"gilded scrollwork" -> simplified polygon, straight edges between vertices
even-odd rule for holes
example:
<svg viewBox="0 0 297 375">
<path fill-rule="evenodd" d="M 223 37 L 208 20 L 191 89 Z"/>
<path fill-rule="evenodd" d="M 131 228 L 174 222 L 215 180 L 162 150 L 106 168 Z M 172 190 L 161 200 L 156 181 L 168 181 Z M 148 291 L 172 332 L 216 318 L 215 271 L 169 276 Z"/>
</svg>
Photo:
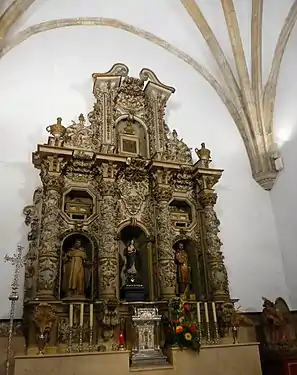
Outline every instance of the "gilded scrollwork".
<svg viewBox="0 0 297 375">
<path fill-rule="evenodd" d="M 181 163 L 191 164 L 193 163 L 192 159 L 191 150 L 185 143 L 182 138 L 180 140 L 177 133 L 175 129 L 171 132 L 168 127 L 166 127 L 165 138 L 165 149 L 163 155 L 164 159 L 168 161 L 173 161 Z"/>
<path fill-rule="evenodd" d="M 64 147 L 80 148 L 90 150 L 95 150 L 98 146 L 94 136 L 94 130 L 92 126 L 87 126 L 83 113 L 82 115 L 81 113 L 78 119 L 78 122 L 73 121 L 71 125 L 67 127 L 64 137 Z"/>
<path fill-rule="evenodd" d="M 40 354 L 44 354 L 44 349 L 49 340 L 52 329 L 57 319 L 56 311 L 51 304 L 45 303 L 41 303 L 35 307 L 33 314 L 33 321 L 35 325 L 37 333 L 36 342 Z"/>
<path fill-rule="evenodd" d="M 187 192 L 193 190 L 194 186 L 194 183 L 192 175 L 192 168 L 189 166 L 181 166 L 180 170 L 175 173 L 174 176 L 173 180 L 174 190 L 177 192 Z"/>
<path fill-rule="evenodd" d="M 116 98 L 116 105 L 117 105 L 123 108 L 135 111 L 140 111 L 145 108 L 145 95 L 143 90 L 144 82 L 143 80 L 131 77 L 126 77 L 123 81 L 123 83 L 120 89 Z"/>
</svg>

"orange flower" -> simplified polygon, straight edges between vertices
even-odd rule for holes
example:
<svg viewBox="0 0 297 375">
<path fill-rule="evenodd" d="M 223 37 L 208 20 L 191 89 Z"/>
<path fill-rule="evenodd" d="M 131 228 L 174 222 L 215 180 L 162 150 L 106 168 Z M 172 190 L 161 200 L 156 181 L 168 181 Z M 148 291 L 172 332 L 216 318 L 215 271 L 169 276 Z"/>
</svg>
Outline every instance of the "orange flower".
<svg viewBox="0 0 297 375">
<path fill-rule="evenodd" d="M 183 327 L 181 326 L 177 326 L 176 329 L 176 333 L 178 334 L 182 332 L 183 332 Z"/>
</svg>

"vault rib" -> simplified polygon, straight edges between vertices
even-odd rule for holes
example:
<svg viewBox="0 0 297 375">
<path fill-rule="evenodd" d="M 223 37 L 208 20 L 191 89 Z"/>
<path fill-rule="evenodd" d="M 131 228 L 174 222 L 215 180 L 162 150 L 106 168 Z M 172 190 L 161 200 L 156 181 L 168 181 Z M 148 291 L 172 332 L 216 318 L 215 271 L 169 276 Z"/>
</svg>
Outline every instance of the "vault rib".
<svg viewBox="0 0 297 375">
<path fill-rule="evenodd" d="M 225 82 L 228 87 L 233 98 L 237 98 L 237 106 L 240 102 L 240 98 L 241 96 L 240 89 L 231 68 L 225 55 L 215 36 L 213 32 L 201 11 L 195 0 L 181 0 L 181 2 L 196 25 L 198 29 L 201 33 L 208 46 L 212 53 L 223 75 Z"/>
<path fill-rule="evenodd" d="M 33 3 L 36 0 L 14 0 L 12 4 L 8 7 L 0 17 L 0 42 L 5 39 L 12 28 L 19 19 L 25 12 Z"/>
<path fill-rule="evenodd" d="M 243 96 L 245 112 L 249 121 L 251 134 L 253 134 L 256 129 L 254 129 L 253 124 L 257 124 L 257 118 L 255 108 L 255 101 L 254 96 L 251 89 L 251 85 L 249 75 L 242 43 L 239 27 L 237 19 L 236 12 L 234 7 L 233 0 L 221 0 L 223 10 L 233 54 L 234 59 L 239 79 L 240 88 Z"/>
<path fill-rule="evenodd" d="M 285 49 L 292 31 L 295 25 L 297 17 L 297 0 L 294 1 L 288 13 L 288 14 L 278 38 L 273 58 L 269 75 L 264 91 L 264 117 L 266 130 L 266 134 L 273 138 L 273 121 L 275 104 L 276 92 L 276 88 L 278 80 L 281 64 Z"/>
<path fill-rule="evenodd" d="M 252 88 L 255 98 L 255 102 L 257 113 L 257 117 L 259 122 L 259 126 L 261 126 L 262 133 L 265 133 L 264 125 L 263 110 L 263 94 L 262 71 L 262 33 L 263 11 L 263 0 L 252 0 L 252 10 L 251 33 L 251 74 Z"/>
</svg>

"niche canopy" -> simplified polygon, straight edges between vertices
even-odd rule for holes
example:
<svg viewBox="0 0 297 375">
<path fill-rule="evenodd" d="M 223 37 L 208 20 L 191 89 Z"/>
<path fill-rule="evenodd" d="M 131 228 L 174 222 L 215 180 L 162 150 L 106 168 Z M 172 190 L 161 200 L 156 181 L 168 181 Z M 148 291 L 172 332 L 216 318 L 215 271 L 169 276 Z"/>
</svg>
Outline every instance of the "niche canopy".
<svg viewBox="0 0 297 375">
<path fill-rule="evenodd" d="M 128 68 L 122 64 L 116 64 L 106 73 L 93 73 L 94 108 L 86 117 L 82 114 L 70 126 L 64 126 L 61 118 L 45 129 L 50 133 L 47 144 L 39 144 L 33 155 L 33 165 L 40 170 L 42 185 L 34 194 L 33 205 L 25 208 L 26 223 L 32 227 L 29 237 L 30 245 L 26 272 L 25 301 L 60 299 L 67 298 L 93 300 L 125 300 L 128 274 L 127 258 L 131 269 L 129 280 L 135 279 L 141 287 L 138 291 L 128 291 L 130 296 L 135 292 L 140 300 L 151 301 L 170 299 L 186 286 L 178 287 L 180 280 L 188 285 L 195 298 L 203 297 L 219 301 L 229 300 L 228 280 L 221 250 L 221 242 L 218 237 L 219 223 L 214 208 L 217 196 L 213 188 L 222 175 L 222 170 L 210 168 L 210 150 L 202 143 L 201 148 L 196 150 L 198 161 L 193 163 L 191 151 L 175 130 L 171 132 L 164 119 L 166 103 L 175 89 L 160 82 L 150 69 L 142 69 L 138 78 L 128 76 Z M 70 284 L 67 274 L 71 262 L 76 256 L 83 260 L 84 270 L 79 276 L 80 287 L 77 291 L 74 283 Z M 189 274 L 181 276 L 178 259 L 184 259 L 189 266 Z"/>
</svg>

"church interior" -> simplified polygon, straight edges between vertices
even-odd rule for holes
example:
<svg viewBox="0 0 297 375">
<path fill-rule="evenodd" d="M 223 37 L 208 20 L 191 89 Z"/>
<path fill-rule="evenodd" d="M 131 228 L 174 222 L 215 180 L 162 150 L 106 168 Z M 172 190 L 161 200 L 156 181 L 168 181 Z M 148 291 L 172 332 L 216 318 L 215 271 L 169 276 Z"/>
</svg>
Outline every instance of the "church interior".
<svg viewBox="0 0 297 375">
<path fill-rule="evenodd" d="M 207 375 L 297 375 L 297 283 L 296 279 L 297 203 L 295 198 L 297 129 L 295 66 L 297 59 L 297 0 L 47 0 L 3 0 L 0 6 L 1 145 L 0 150 L 1 254 L 0 313 L 0 375 L 51 374 L 72 375 L 89 374 L 182 375 L 201 373 Z"/>
</svg>

